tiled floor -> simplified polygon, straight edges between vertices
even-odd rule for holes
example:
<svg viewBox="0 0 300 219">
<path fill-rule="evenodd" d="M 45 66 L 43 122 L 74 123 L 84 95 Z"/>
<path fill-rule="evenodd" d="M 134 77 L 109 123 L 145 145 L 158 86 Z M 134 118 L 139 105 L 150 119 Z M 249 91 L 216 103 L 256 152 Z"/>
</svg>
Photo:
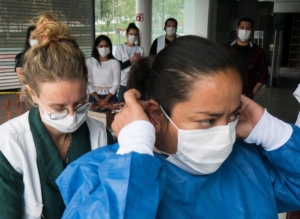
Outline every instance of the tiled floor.
<svg viewBox="0 0 300 219">
<path fill-rule="evenodd" d="M 279 80 L 279 86 L 268 87 L 264 86 L 258 93 L 255 97 L 254 100 L 260 104 L 264 107 L 273 115 L 286 122 L 291 123 L 295 123 L 300 109 L 300 105 L 293 95 L 293 93 L 296 89 L 300 81 L 300 69 L 296 70 L 292 70 L 282 69 Z"/>
</svg>

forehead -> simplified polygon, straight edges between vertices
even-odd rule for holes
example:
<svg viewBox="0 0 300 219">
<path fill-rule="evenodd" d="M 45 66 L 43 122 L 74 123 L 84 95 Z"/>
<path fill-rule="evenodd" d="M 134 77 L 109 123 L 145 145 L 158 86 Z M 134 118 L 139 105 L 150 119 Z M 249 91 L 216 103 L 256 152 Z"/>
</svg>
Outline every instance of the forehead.
<svg viewBox="0 0 300 219">
<path fill-rule="evenodd" d="M 239 27 L 248 27 L 252 28 L 251 23 L 247 21 L 241 21 L 239 25 Z"/>
<path fill-rule="evenodd" d="M 36 32 L 35 31 L 31 31 L 30 36 L 28 37 L 33 38 L 37 37 L 36 36 Z"/>
<path fill-rule="evenodd" d="M 108 42 L 107 41 L 103 39 L 103 41 L 102 39 L 98 45 L 108 45 Z"/>
<path fill-rule="evenodd" d="M 175 27 L 176 26 L 176 22 L 174 21 L 168 21 L 166 25 L 166 26 L 170 26 Z"/>
<path fill-rule="evenodd" d="M 45 82 L 40 84 L 39 87 L 39 94 L 42 98 L 50 103 L 62 103 L 66 104 L 74 102 L 76 102 L 86 95 L 86 81 L 84 80 L 77 80 L 71 81 L 59 80 L 61 81 L 49 82 Z"/>
<path fill-rule="evenodd" d="M 177 104 L 174 108 L 180 108 L 191 113 L 204 111 L 209 112 L 215 112 L 222 113 L 235 109 L 239 106 L 240 102 L 242 87 L 241 81 L 239 75 L 236 71 L 232 70 L 225 71 L 221 71 L 215 75 L 199 77 L 200 78 L 196 79 L 193 85 L 186 101 Z"/>
<path fill-rule="evenodd" d="M 131 28 L 128 32 L 128 34 L 135 34 L 133 35 L 138 34 L 138 31 L 135 29 Z"/>
</svg>

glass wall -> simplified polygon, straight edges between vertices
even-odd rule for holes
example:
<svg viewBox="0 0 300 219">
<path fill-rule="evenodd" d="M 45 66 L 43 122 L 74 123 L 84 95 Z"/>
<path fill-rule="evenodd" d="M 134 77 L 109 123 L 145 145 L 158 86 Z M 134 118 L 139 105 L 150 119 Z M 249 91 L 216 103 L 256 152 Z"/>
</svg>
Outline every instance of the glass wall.
<svg viewBox="0 0 300 219">
<path fill-rule="evenodd" d="M 152 41 L 159 36 L 165 34 L 165 31 L 163 30 L 165 21 L 169 18 L 174 18 L 178 21 L 178 25 L 177 34 L 182 35 L 184 31 L 184 8 L 185 0 L 153 0 L 152 5 L 153 3 L 152 10 Z"/>
<path fill-rule="evenodd" d="M 126 42 L 126 29 L 129 23 L 135 22 L 135 0 L 95 0 L 95 35 L 96 37 L 102 34 L 106 35 L 111 39 L 114 49 L 116 45 Z"/>
</svg>

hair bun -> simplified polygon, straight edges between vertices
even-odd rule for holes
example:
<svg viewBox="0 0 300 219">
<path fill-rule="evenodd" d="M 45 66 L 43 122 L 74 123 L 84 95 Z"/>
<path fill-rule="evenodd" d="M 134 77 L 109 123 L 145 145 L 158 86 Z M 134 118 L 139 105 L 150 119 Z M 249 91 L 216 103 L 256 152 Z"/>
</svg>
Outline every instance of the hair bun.
<svg viewBox="0 0 300 219">
<path fill-rule="evenodd" d="M 42 14 L 36 18 L 35 17 L 36 23 L 36 28 L 37 26 L 35 33 L 38 39 L 44 44 L 44 43 L 48 43 L 52 41 L 57 42 L 61 39 L 68 39 L 72 38 L 70 35 L 70 30 L 66 23 L 65 23 L 61 21 L 54 15 L 47 13 L 43 14 Z"/>
</svg>

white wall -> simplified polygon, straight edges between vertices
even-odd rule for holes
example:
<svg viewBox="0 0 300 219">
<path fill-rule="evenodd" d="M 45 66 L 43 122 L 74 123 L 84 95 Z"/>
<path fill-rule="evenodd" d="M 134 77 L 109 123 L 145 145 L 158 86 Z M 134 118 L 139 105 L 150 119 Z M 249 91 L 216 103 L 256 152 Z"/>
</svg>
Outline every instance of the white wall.
<svg viewBox="0 0 300 219">
<path fill-rule="evenodd" d="M 184 32 L 183 30 L 184 35 L 192 34 L 195 35 L 201 36 L 206 38 L 208 37 L 209 27 L 209 18 L 210 0 L 192 0 L 186 1 L 188 0 L 185 1 L 184 10 Z"/>
<path fill-rule="evenodd" d="M 300 12 L 300 1 L 298 0 L 275 0 L 274 3 L 274 7 L 273 12 L 282 13 L 289 13 Z"/>
</svg>

